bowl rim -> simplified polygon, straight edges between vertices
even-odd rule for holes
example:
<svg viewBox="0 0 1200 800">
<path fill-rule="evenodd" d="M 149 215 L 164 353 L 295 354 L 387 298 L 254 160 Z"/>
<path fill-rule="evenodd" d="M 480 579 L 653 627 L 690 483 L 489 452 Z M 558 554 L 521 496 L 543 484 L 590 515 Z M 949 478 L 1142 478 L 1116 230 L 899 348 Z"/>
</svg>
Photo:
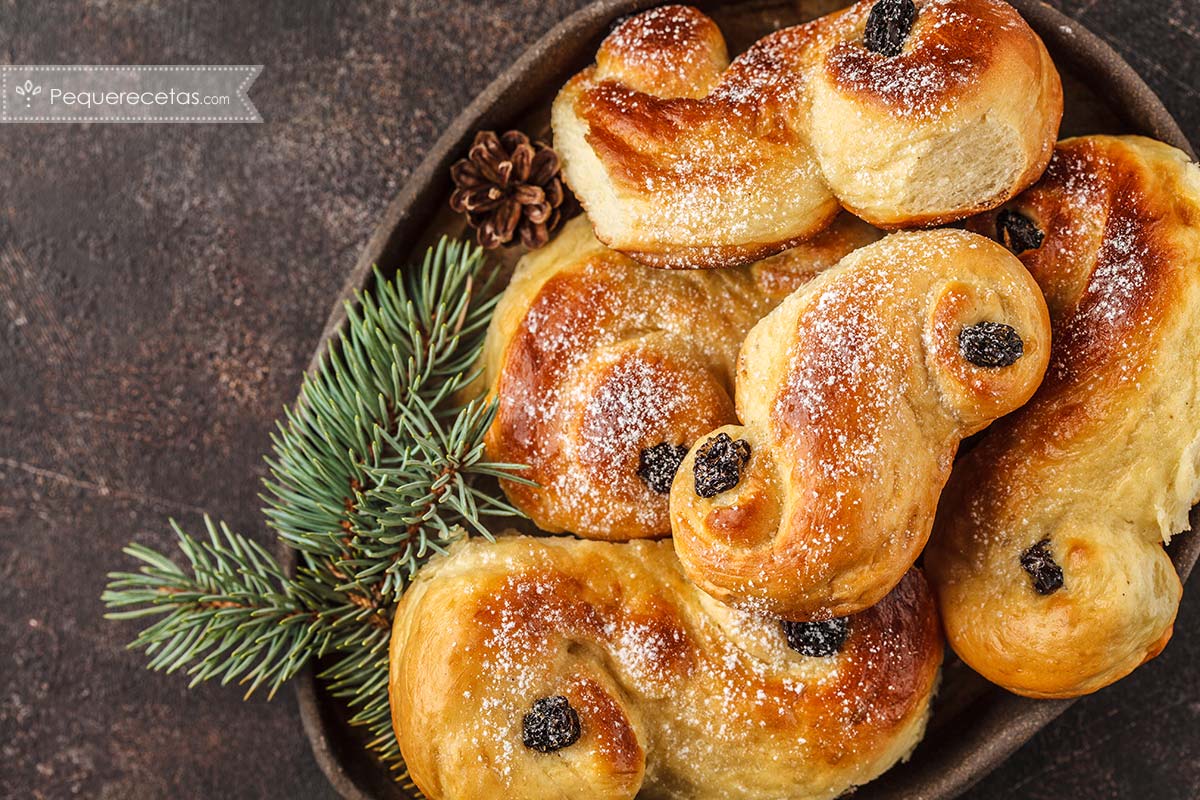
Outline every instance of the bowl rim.
<svg viewBox="0 0 1200 800">
<path fill-rule="evenodd" d="M 371 285 L 373 264 L 403 263 L 419 242 L 440 205 L 423 202 L 431 195 L 449 194 L 448 168 L 466 149 L 476 130 L 498 127 L 516 117 L 546 91 L 546 78 L 588 64 L 613 19 L 663 4 L 663 0 L 595 0 L 562 20 L 531 45 L 452 121 L 389 204 L 335 299 L 306 372 L 311 375 L 319 366 L 326 350 L 346 324 L 345 301 L 354 301 L 355 293 Z M 1195 160 L 1196 153 L 1166 106 L 1140 76 L 1108 43 L 1075 20 L 1040 0 L 1008 0 L 1042 38 L 1058 63 L 1063 58 L 1079 73 L 1092 76 L 1086 83 L 1099 95 L 1122 98 L 1126 104 L 1117 113 L 1131 129 L 1176 146 Z M 906 787 L 903 798 L 952 798 L 969 789 L 1076 700 L 1035 700 L 1005 693 L 980 716 L 959 748 L 968 754 L 954 768 L 917 787 Z M 315 668 L 308 666 L 294 680 L 302 725 L 317 763 L 334 790 L 346 800 L 374 800 L 343 764 L 331 744 L 324 722 Z M 1168 550 L 1183 582 L 1200 555 L 1200 537 L 1179 535 Z M 709 7 L 751 4 L 757 0 L 713 0 L 696 4 Z M 283 562 L 290 572 L 297 566 L 295 552 L 285 548 Z M 1192 509 L 1191 528 L 1200 528 L 1200 505 Z"/>
</svg>

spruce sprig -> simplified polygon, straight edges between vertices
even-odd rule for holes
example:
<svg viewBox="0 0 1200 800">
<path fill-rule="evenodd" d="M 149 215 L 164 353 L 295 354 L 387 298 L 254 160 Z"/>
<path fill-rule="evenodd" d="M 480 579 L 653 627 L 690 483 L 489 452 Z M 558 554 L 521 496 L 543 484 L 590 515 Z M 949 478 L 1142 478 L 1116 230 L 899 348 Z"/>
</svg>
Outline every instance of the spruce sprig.
<svg viewBox="0 0 1200 800">
<path fill-rule="evenodd" d="M 478 399 L 458 408 L 452 397 L 477 376 L 474 370 L 497 297 L 494 271 L 483 277 L 482 250 L 444 239 L 428 252 L 421 268 L 404 273 L 398 281 L 388 282 L 376 271 L 376 295 L 360 295 L 358 307 L 347 304 L 348 324 L 319 372 L 304 382 L 299 407 L 289 412 L 273 438 L 275 456 L 268 460 L 272 478 L 266 482 L 267 518 L 285 542 L 301 552 L 331 559 L 350 584 L 385 601 L 393 601 L 429 554 L 443 552 L 460 526 L 489 536 L 482 519 L 518 514 L 509 504 L 472 485 L 478 476 L 511 475 L 518 466 L 485 461 L 482 438 L 495 414 L 495 405 Z"/>
<path fill-rule="evenodd" d="M 133 543 L 123 551 L 143 563 L 138 573 L 114 572 L 102 599 L 109 608 L 134 608 L 108 613 L 109 619 L 131 619 L 154 615 L 162 617 L 139 633 L 132 646 L 146 649 L 151 669 L 172 672 L 185 667 L 193 685 L 218 677 L 223 685 L 235 680 L 248 685 L 246 697 L 265 684 L 270 696 L 305 665 L 313 655 L 341 649 L 356 641 L 365 616 L 363 605 L 351 595 L 335 592 L 307 569 L 293 577 L 285 575 L 275 558 L 257 543 L 205 518 L 208 540 L 197 540 L 184 532 L 171 520 L 181 553 L 190 565 L 187 572 L 153 549 Z M 386 628 L 386 620 L 378 615 L 364 624 Z"/>
<path fill-rule="evenodd" d="M 486 520 L 520 513 L 478 481 L 498 477 L 519 480 L 519 466 L 487 461 L 482 440 L 496 413 L 496 403 L 478 399 L 460 405 L 455 399 L 476 377 L 484 336 L 498 296 L 496 272 L 488 269 L 478 248 L 443 238 L 418 266 L 389 281 L 376 269 L 374 288 L 346 305 L 347 321 L 315 373 L 304 380 L 299 399 L 277 425 L 264 496 L 266 521 L 296 554 L 297 568 L 290 575 L 263 546 L 205 518 L 208 539 L 194 539 L 171 522 L 186 569 L 155 550 L 133 543 L 124 552 L 142 563 L 138 572 L 113 572 L 103 598 L 115 619 L 158 617 L 130 646 L 146 649 L 151 669 L 188 672 L 194 684 L 214 678 L 247 684 L 247 696 L 265 685 L 269 694 L 317 658 L 325 658 L 319 674 L 333 695 L 345 699 L 353 714 L 350 723 L 368 728 L 371 748 L 406 777 L 390 722 L 387 693 L 388 641 L 395 602 L 420 565 L 469 531 L 490 537 Z"/>
</svg>

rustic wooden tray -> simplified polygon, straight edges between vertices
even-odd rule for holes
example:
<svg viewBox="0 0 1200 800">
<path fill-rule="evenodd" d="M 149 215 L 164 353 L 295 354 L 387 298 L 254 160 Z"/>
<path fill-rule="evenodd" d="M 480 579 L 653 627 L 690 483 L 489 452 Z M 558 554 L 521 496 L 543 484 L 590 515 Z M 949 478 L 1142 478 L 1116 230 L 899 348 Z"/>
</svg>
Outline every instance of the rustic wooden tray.
<svg viewBox="0 0 1200 800">
<path fill-rule="evenodd" d="M 447 210 L 450 164 L 464 154 L 476 130 L 519 128 L 548 139 L 548 106 L 556 91 L 569 76 L 592 60 L 597 46 L 616 18 L 659 4 L 656 0 L 598 0 L 556 26 L 502 74 L 452 123 L 387 210 L 336 301 L 312 364 L 316 365 L 327 344 L 345 322 L 343 301 L 370 284 L 373 263 L 389 274 L 414 261 L 422 249 L 444 233 L 463 234 L 462 223 Z M 855 793 L 857 800 L 930 800 L 955 797 L 987 773 L 1069 706 L 1071 701 L 1038 701 L 1018 697 L 987 683 L 951 656 L 947 660 L 929 731 L 911 759 Z M 1090 133 L 1142 133 L 1192 152 L 1187 140 L 1160 101 L 1124 60 L 1096 36 L 1056 10 L 1035 0 L 1010 0 L 1045 41 L 1063 76 L 1066 102 L 1062 136 Z M 303 723 L 318 762 L 335 789 L 347 800 L 388 800 L 408 797 L 383 767 L 363 749 L 363 733 L 349 727 L 344 706 L 325 692 L 309 669 L 296 682 Z M 844 5 L 847 0 L 714 0 L 694 3 L 716 18 L 735 54 L 771 30 L 805 21 Z M 1200 537 L 1181 535 L 1168 550 L 1181 576 L 1186 579 L 1200 554 Z M 1200 505 L 1191 515 L 1192 528 L 1200 526 Z"/>
</svg>

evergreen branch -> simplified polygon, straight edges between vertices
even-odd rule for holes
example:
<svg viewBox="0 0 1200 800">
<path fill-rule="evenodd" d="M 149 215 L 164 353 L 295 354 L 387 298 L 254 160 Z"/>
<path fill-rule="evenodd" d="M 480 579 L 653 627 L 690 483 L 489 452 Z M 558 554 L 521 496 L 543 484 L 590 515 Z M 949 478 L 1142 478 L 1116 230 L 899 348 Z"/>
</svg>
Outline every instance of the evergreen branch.
<svg viewBox="0 0 1200 800">
<path fill-rule="evenodd" d="M 350 725 L 366 727 L 370 737 L 367 746 L 386 764 L 394 769 L 403 769 L 403 762 L 392 726 L 388 690 L 388 642 L 387 637 L 363 643 L 358 650 L 345 652 L 339 659 L 323 670 L 318 677 L 326 682 L 327 688 L 334 697 L 344 700 L 352 712 Z"/>
<path fill-rule="evenodd" d="M 249 684 L 247 695 L 266 683 L 270 694 L 303 667 L 314 650 L 336 633 L 327 613 L 320 612 L 329 602 L 320 584 L 289 580 L 272 556 L 256 543 L 206 519 L 208 541 L 194 539 L 171 522 L 191 572 L 185 572 L 168 559 L 142 545 L 129 545 L 124 552 L 144 563 L 137 573 L 112 573 L 102 599 L 108 608 L 133 609 L 108 613 L 107 618 L 120 619 L 158 615 L 163 617 L 140 632 L 131 646 L 142 648 L 152 657 L 148 667 L 172 673 L 186 665 L 193 684 L 216 677 L 224 684 L 236 679 Z"/>
<path fill-rule="evenodd" d="M 249 684 L 246 696 L 267 684 L 270 696 L 316 656 L 337 655 L 339 660 L 321 673 L 335 696 L 345 698 L 354 713 L 351 724 L 367 725 L 372 737 L 371 745 L 386 762 L 403 767 L 390 723 L 387 689 L 387 664 L 390 623 L 382 609 L 359 595 L 338 595 L 313 567 L 302 568 L 296 580 L 287 577 L 273 557 L 258 544 L 205 517 L 208 541 L 194 539 L 171 521 L 181 552 L 188 561 L 189 572 L 151 549 L 133 543 L 123 551 L 143 563 L 138 573 L 114 572 L 102 599 L 109 608 L 126 609 L 105 614 L 108 619 L 130 619 L 155 615 L 166 616 L 140 633 L 132 645 L 151 654 L 150 668 L 173 673 L 187 664 L 192 686 L 212 678 Z"/>
<path fill-rule="evenodd" d="M 513 516 L 519 513 L 505 501 L 481 493 L 472 484 L 481 477 L 509 476 L 518 466 L 488 462 L 483 455 L 483 437 L 495 414 L 495 405 L 478 400 L 459 408 L 450 400 L 474 378 L 488 324 L 497 299 L 494 271 L 486 275 L 481 249 L 444 239 L 428 252 L 422 266 L 389 283 L 376 271 L 374 295 L 359 295 L 357 305 L 347 304 L 348 325 L 317 374 L 304 381 L 300 400 L 273 437 L 274 456 L 268 460 L 272 478 L 265 482 L 268 520 L 288 545 L 313 557 L 326 558 L 348 579 L 338 588 L 355 587 L 384 601 L 395 601 L 418 567 L 432 554 L 446 551 L 458 526 L 488 535 L 484 518 Z"/>
<path fill-rule="evenodd" d="M 371 747 L 412 792 L 391 725 L 387 691 L 388 642 L 395 602 L 420 565 L 468 531 L 491 537 L 484 520 L 520 514 L 494 491 L 476 485 L 481 478 L 519 480 L 520 466 L 486 461 L 482 439 L 496 416 L 496 403 L 478 399 L 459 407 L 454 396 L 476 379 L 485 333 L 497 300 L 496 273 L 486 270 L 480 249 L 443 238 L 419 266 L 388 283 L 376 269 L 374 290 L 347 304 L 347 325 L 315 374 L 305 379 L 298 401 L 276 426 L 265 496 L 267 521 L 300 559 L 295 576 L 288 576 L 272 556 L 258 544 L 206 518 L 207 540 L 194 540 L 171 521 L 187 569 L 149 548 L 133 543 L 124 552 L 142 563 L 138 572 L 112 573 L 103 598 L 113 619 L 157 617 L 131 644 L 148 652 L 152 670 L 186 670 L 194 684 L 211 678 L 248 684 L 247 695 L 266 685 L 269 695 L 317 657 L 333 659 L 319 674 L 334 696 L 345 699 L 353 713 L 351 723 L 368 728 Z"/>
</svg>

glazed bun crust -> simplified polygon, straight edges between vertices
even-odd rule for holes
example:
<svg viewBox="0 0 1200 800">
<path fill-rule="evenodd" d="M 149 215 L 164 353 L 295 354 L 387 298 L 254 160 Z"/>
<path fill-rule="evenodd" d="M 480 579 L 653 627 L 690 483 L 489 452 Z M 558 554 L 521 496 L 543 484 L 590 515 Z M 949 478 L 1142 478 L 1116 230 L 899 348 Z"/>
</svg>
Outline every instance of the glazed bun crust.
<svg viewBox="0 0 1200 800">
<path fill-rule="evenodd" d="M 709 594 L 732 605 L 799 621 L 853 614 L 880 601 L 905 574 L 928 540 L 936 506 L 960 440 L 1024 403 L 1039 385 L 1050 352 L 1049 323 L 1040 292 L 1019 261 L 996 243 L 967 231 L 943 230 L 895 234 L 854 252 L 798 290 L 750 331 L 739 356 L 736 391 L 739 421 L 699 438 L 681 465 L 671 490 L 670 509 L 675 546 L 687 575 Z M 734 487 L 703 497 L 696 463 L 700 453 L 722 434 L 749 444 L 749 458 Z M 1023 353 L 1008 366 L 978 366 L 965 359 L 959 334 L 978 323 L 1008 325 L 1021 337 Z"/>
<path fill-rule="evenodd" d="M 689 6 L 661 6 L 626 20 L 601 44 L 596 63 L 568 81 L 552 106 L 552 124 L 565 178 L 588 211 L 600 240 L 650 266 L 682 268 L 731 266 L 776 253 L 823 230 L 843 204 L 871 223 L 892 227 L 932 224 L 958 219 L 1005 201 L 1035 180 L 1049 159 L 1062 111 L 1061 82 L 1039 38 L 1002 0 L 932 0 L 920 3 L 916 23 L 897 56 L 867 50 L 863 34 L 873 3 L 860 1 L 844 11 L 768 35 L 730 63 L 722 36 L 711 19 Z"/>
<path fill-rule="evenodd" d="M 501 535 L 494 543 L 473 539 L 424 569 L 399 603 L 392 637 L 389 686 L 395 731 L 413 780 L 430 800 L 449 798 L 677 798 L 681 800 L 773 800 L 777 798 L 831 798 L 876 776 L 911 751 L 923 732 L 943 651 L 935 605 L 923 576 L 915 569 L 879 606 L 849 620 L 845 640 L 836 654 L 804 656 L 789 647 L 780 623 L 732 610 L 707 598 L 685 579 L 668 542 L 607 543 Z M 578 740 L 546 753 L 525 747 L 523 719 L 540 699 L 563 697 L 578 716 Z"/>
<path fill-rule="evenodd" d="M 812 142 L 824 175 L 844 207 L 882 228 L 940 225 L 1001 204 L 1034 182 L 1043 172 L 1051 156 L 1062 115 L 1062 83 L 1044 44 L 1010 5 L 1002 0 L 935 0 L 919 4 L 917 19 L 900 55 L 890 58 L 869 51 L 857 43 L 867 19 L 862 3 L 852 11 L 854 37 L 834 45 L 813 77 Z"/>
<path fill-rule="evenodd" d="M 699 435 L 735 419 L 732 392 L 736 353 L 748 330 L 794 287 L 856 247 L 878 238 L 879 232 L 847 215 L 809 243 L 753 267 L 713 272 L 680 272 L 651 269 L 599 244 L 585 218 L 570 221 L 552 242 L 522 259 L 496 311 L 485 343 L 484 378 L 500 408 L 484 442 L 490 459 L 529 466 L 519 474 L 525 481 L 502 480 L 507 497 L 542 530 L 610 540 L 667 536 L 670 532 L 667 495 L 675 462 L 659 464 L 657 479 L 648 480 L 639 470 L 654 447 L 688 447 Z"/>
<path fill-rule="evenodd" d="M 554 141 L 567 180 L 594 222 L 597 236 L 608 245 L 652 266 L 679 268 L 731 266 L 774 254 L 823 230 L 839 212 L 838 203 L 823 180 L 804 131 L 804 69 L 796 61 L 816 57 L 808 42 L 816 37 L 816 28 L 776 33 L 729 65 L 722 36 L 712 21 L 692 6 L 663 6 L 624 21 L 601 45 L 596 66 L 584 70 L 566 84 L 552 106 Z M 671 66 L 651 70 L 665 59 Z"/>
<path fill-rule="evenodd" d="M 1044 178 L 1002 212 L 1019 212 L 1043 233 L 1044 241 L 1019 256 L 1045 292 L 1054 327 L 1054 344 L 1046 380 L 1028 405 L 993 426 L 955 469 L 939 510 L 936 532 L 926 558 L 954 649 L 975 671 L 1012 691 L 1034 697 L 1069 697 L 1091 692 L 1117 680 L 1160 651 L 1170 637 L 1182 587 L 1162 544 L 1187 526 L 1188 510 L 1200 497 L 1200 171 L 1181 151 L 1144 138 L 1092 136 L 1061 142 Z M 1040 594 L 1021 556 L 1041 542 L 1061 572 L 1060 587 Z M 996 234 L 998 217 L 993 213 L 972 221 L 973 227 Z"/>
</svg>

